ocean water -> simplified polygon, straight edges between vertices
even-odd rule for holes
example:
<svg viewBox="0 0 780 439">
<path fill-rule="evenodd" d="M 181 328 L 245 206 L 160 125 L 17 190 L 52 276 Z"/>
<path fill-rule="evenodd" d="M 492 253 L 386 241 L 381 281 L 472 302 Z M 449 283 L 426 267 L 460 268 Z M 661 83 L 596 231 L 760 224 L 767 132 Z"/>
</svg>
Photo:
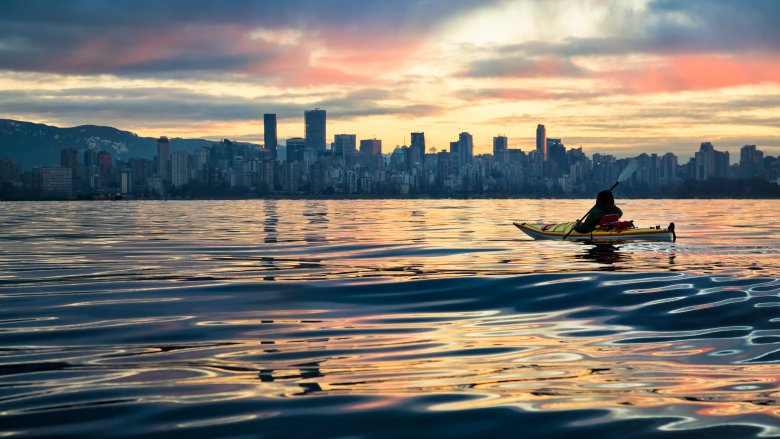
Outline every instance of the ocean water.
<svg viewBox="0 0 780 439">
<path fill-rule="evenodd" d="M 261 437 L 265 438 L 542 437 L 780 437 L 780 202 L 752 200 L 622 200 L 621 209 L 640 226 L 677 223 L 677 243 L 629 243 L 610 245 L 530 240 L 510 224 L 514 220 L 564 222 L 580 217 L 590 206 L 587 200 L 256 200 L 244 201 L 0 202 L 0 437 Z"/>
</svg>

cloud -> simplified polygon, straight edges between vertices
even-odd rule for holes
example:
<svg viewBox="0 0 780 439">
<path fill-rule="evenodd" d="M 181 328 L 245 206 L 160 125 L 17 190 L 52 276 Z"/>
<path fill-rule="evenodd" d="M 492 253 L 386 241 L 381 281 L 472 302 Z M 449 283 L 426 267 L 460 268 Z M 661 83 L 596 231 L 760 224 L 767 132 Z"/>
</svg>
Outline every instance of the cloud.
<svg viewBox="0 0 780 439">
<path fill-rule="evenodd" d="M 19 117 L 43 117 L 70 122 L 77 121 L 121 121 L 124 126 L 129 122 L 140 123 L 162 120 L 167 122 L 216 121 L 253 121 L 259 119 L 263 113 L 277 113 L 280 119 L 302 119 L 304 109 L 318 107 L 325 108 L 330 116 L 345 119 L 384 115 L 400 115 L 407 117 L 435 114 L 441 110 L 439 106 L 422 103 L 391 101 L 388 91 L 376 89 L 364 89 L 303 104 L 271 97 L 253 99 L 231 95 L 216 95 L 198 92 L 183 88 L 119 88 L 97 87 L 93 88 L 74 88 L 51 91 L 47 90 L 12 90 L 0 91 L 0 105 L 5 115 Z"/>
<path fill-rule="evenodd" d="M 418 48 L 421 39 L 451 17 L 482 6 L 465 0 L 449 1 L 406 0 L 390 2 L 375 0 L 336 0 L 325 2 L 314 0 L 292 0 L 276 2 L 262 0 L 222 3 L 203 0 L 75 0 L 64 2 L 53 0 L 5 0 L 0 18 L 0 64 L 6 70 L 78 74 L 106 74 L 152 77 L 174 72 L 181 77 L 194 77 L 212 71 L 258 77 L 285 86 L 317 85 L 327 83 L 353 83 L 375 78 L 377 73 L 399 64 Z"/>
<path fill-rule="evenodd" d="M 569 59 L 552 58 L 540 59 L 532 59 L 521 56 L 507 57 L 506 55 L 473 61 L 468 64 L 466 68 L 459 73 L 461 76 L 475 78 L 508 77 L 518 78 L 537 77 L 560 77 L 585 76 L 590 72 L 586 69 L 577 65 Z"/>
</svg>

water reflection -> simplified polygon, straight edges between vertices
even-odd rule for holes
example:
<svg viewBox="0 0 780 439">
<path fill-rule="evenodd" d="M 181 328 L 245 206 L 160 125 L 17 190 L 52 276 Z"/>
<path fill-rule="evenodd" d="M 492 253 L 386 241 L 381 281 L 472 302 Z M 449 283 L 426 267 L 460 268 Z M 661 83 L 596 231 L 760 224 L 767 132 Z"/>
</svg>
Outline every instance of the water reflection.
<svg viewBox="0 0 780 439">
<path fill-rule="evenodd" d="M 593 261 L 600 265 L 599 270 L 611 271 L 616 269 L 616 264 L 621 263 L 627 263 L 630 259 L 630 254 L 626 252 L 621 252 L 619 247 L 611 244 L 585 244 L 588 245 L 584 254 L 576 255 L 576 257 Z"/>
<path fill-rule="evenodd" d="M 0 385 L 3 389 L 0 434 L 52 436 L 113 434 L 140 437 L 163 431 L 171 435 L 249 436 L 261 431 L 275 437 L 405 436 L 404 425 L 424 434 L 458 437 L 513 431 L 516 422 L 529 432 L 541 424 L 549 435 L 618 436 L 622 420 L 636 420 L 646 436 L 705 428 L 717 436 L 778 435 L 778 362 L 780 357 L 780 235 L 773 219 L 779 212 L 775 202 L 755 201 L 749 215 L 727 201 L 650 203 L 627 200 L 648 224 L 677 221 L 681 238 L 677 243 L 623 243 L 611 245 L 528 240 L 510 225 L 520 211 L 554 221 L 578 217 L 589 200 L 428 200 L 296 201 L 262 200 L 247 202 L 9 203 L 0 205 L 0 298 Z M 767 227 L 731 226 L 729 217 L 709 215 L 725 211 L 753 218 Z M 684 221 L 670 216 L 682 211 L 691 213 Z M 387 418 L 381 429 L 366 424 Z"/>
</svg>

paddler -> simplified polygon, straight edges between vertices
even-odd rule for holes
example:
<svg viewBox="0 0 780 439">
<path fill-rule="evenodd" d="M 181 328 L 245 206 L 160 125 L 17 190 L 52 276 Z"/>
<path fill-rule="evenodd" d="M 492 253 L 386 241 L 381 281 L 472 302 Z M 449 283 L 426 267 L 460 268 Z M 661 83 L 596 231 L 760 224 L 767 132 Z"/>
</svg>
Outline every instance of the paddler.
<svg viewBox="0 0 780 439">
<path fill-rule="evenodd" d="M 596 229 L 597 226 L 606 222 L 617 222 L 623 213 L 615 204 L 614 197 L 610 190 L 604 190 L 598 193 L 595 206 L 589 211 L 584 221 L 577 221 L 573 229 L 579 233 L 589 233 Z"/>
</svg>

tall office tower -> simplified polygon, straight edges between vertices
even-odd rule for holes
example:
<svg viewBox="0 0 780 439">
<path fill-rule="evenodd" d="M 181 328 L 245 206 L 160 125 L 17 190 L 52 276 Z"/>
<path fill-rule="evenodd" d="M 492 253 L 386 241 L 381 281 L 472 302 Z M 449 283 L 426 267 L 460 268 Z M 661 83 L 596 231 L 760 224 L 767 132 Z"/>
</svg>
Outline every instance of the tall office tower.
<svg viewBox="0 0 780 439">
<path fill-rule="evenodd" d="M 547 138 L 546 141 L 546 148 L 547 160 L 553 162 L 555 167 L 564 173 L 568 171 L 569 167 L 566 154 L 566 149 L 561 139 Z"/>
<path fill-rule="evenodd" d="M 157 164 L 157 175 L 164 180 L 169 180 L 170 176 L 169 173 L 170 151 L 170 140 L 165 136 L 163 136 L 158 139 L 157 152 L 158 161 Z"/>
<path fill-rule="evenodd" d="M 424 164 L 425 152 L 425 143 L 424 132 L 419 132 L 415 133 L 411 133 L 411 145 L 409 149 L 410 157 L 409 165 Z"/>
<path fill-rule="evenodd" d="M 694 178 L 700 181 L 704 181 L 714 177 L 725 177 L 728 175 L 729 159 L 729 155 L 728 151 L 719 151 L 715 150 L 711 142 L 705 142 L 701 144 L 699 151 L 695 153 L 693 160 L 694 164 Z"/>
<path fill-rule="evenodd" d="M 85 168 L 91 168 L 97 166 L 97 151 L 93 149 L 86 149 L 84 152 L 84 164 Z"/>
<path fill-rule="evenodd" d="M 111 180 L 112 168 L 112 157 L 110 153 L 106 151 L 99 151 L 97 154 L 97 164 L 99 171 L 100 176 L 103 180 L 104 184 Z"/>
<path fill-rule="evenodd" d="M 381 140 L 377 139 L 368 139 L 366 140 L 360 140 L 360 152 L 362 155 L 369 156 L 382 155 L 382 145 Z"/>
<path fill-rule="evenodd" d="M 494 159 L 496 163 L 505 163 L 507 154 L 508 146 L 508 140 L 506 136 L 497 136 L 493 138 L 493 151 Z"/>
<path fill-rule="evenodd" d="M 352 134 L 338 134 L 334 136 L 333 149 L 333 155 L 340 157 L 347 157 L 354 156 L 357 150 L 356 147 L 356 135 Z"/>
<path fill-rule="evenodd" d="M 297 162 L 302 163 L 304 162 L 304 158 L 306 146 L 305 139 L 301 138 L 289 138 L 286 142 L 286 151 L 287 149 L 286 160 L 288 162 Z"/>
<path fill-rule="evenodd" d="M 120 194 L 127 194 L 132 192 L 132 173 L 129 168 L 125 168 L 121 170 L 120 185 Z"/>
<path fill-rule="evenodd" d="M 497 136 L 493 138 L 493 155 L 497 155 L 501 152 L 508 151 L 508 140 L 506 136 Z"/>
<path fill-rule="evenodd" d="M 659 177 L 661 185 L 667 186 L 673 184 L 677 177 L 677 172 L 678 160 L 677 156 L 672 153 L 665 153 L 661 158 Z"/>
<path fill-rule="evenodd" d="M 473 139 L 472 135 L 467 132 L 463 132 L 459 134 L 458 147 L 458 161 L 459 165 L 463 165 L 468 164 L 473 162 Z"/>
<path fill-rule="evenodd" d="M 744 177 L 760 176 L 762 173 L 764 155 L 762 151 L 757 149 L 755 145 L 745 145 L 740 150 L 740 160 L 739 167 L 741 175 Z"/>
<path fill-rule="evenodd" d="M 326 150 L 326 111 L 318 108 L 317 109 L 305 111 L 305 147 L 310 150 L 314 151 L 315 155 Z"/>
<path fill-rule="evenodd" d="M 68 168 L 74 171 L 76 170 L 78 162 L 77 157 L 77 150 L 74 148 L 67 148 L 61 150 L 61 164 L 60 162 L 61 167 Z"/>
<path fill-rule="evenodd" d="M 536 131 L 536 149 L 537 153 L 545 162 L 548 158 L 547 152 L 546 131 L 546 127 L 542 124 L 538 124 Z"/>
<path fill-rule="evenodd" d="M 277 135 L 277 119 L 276 114 L 264 114 L 264 147 L 271 151 L 274 160 L 278 159 L 277 158 L 277 146 L 278 142 Z"/>
<path fill-rule="evenodd" d="M 189 178 L 190 174 L 189 169 L 189 157 L 187 151 L 181 150 L 172 154 L 171 161 L 171 184 L 175 187 L 180 187 L 189 183 Z"/>
</svg>

